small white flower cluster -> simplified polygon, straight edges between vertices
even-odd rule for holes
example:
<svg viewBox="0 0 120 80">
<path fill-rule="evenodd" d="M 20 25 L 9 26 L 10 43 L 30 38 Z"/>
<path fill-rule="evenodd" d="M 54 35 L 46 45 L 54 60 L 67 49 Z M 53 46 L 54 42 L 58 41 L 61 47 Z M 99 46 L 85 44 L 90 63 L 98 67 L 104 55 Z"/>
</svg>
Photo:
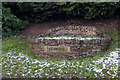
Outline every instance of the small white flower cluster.
<svg viewBox="0 0 120 80">
<path fill-rule="evenodd" d="M 78 60 L 72 61 L 66 60 L 62 60 L 58 61 L 58 60 L 53 62 L 51 59 L 51 61 L 45 60 L 39 60 L 31 58 L 29 56 L 22 54 L 24 53 L 19 53 L 18 55 L 14 55 L 14 54 L 18 54 L 13 52 L 7 52 L 9 53 L 2 55 L 4 56 L 0 59 L 2 59 L 3 71 L 4 74 L 3 75 L 10 77 L 11 75 L 24 77 L 28 76 L 33 77 L 44 77 L 42 76 L 43 74 L 47 77 L 56 77 L 53 75 L 58 75 L 56 76 L 61 77 L 65 75 L 66 74 L 75 74 L 73 73 L 81 75 L 87 70 L 91 73 L 91 71 L 93 72 L 94 70 L 94 76 L 97 77 L 98 75 L 103 77 L 108 74 L 109 75 L 114 78 L 116 75 L 117 77 L 118 63 L 118 52 L 117 50 L 109 53 L 107 53 L 108 55 L 97 60 L 94 60 L 89 63 L 82 62 Z M 103 70 L 107 70 L 106 72 Z"/>
<path fill-rule="evenodd" d="M 112 75 L 113 79 L 117 74 L 118 68 L 118 57 L 119 59 L 118 52 L 119 52 L 117 48 L 116 51 L 114 51 L 110 52 L 107 56 L 103 57 L 100 58 L 100 59 L 92 61 L 95 65 L 92 64 L 90 65 L 94 67 L 92 67 L 94 71 L 99 72 L 101 75 L 102 77 L 104 75 L 102 71 L 105 69 L 109 70 L 106 72 L 110 75 Z M 101 64 L 102 64 L 102 67 L 100 67 L 98 66 L 97 68 L 97 65 Z M 113 71 L 114 74 L 109 73 L 111 72 L 109 71 Z M 91 68 L 87 68 L 87 70 L 91 70 Z"/>
</svg>

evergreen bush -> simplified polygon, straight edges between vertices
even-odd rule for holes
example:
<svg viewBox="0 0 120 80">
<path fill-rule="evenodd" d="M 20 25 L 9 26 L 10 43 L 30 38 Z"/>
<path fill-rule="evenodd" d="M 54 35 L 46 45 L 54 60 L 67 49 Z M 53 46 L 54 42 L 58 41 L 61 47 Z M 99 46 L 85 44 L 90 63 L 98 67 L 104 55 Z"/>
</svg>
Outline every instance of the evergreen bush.
<svg viewBox="0 0 120 80">
<path fill-rule="evenodd" d="M 29 22 L 41 22 L 50 21 L 62 18 L 75 18 L 92 19 L 103 19 L 108 18 L 115 17 L 120 13 L 115 13 L 118 8 L 120 8 L 120 3 L 116 2 L 32 2 L 30 3 L 11 3 L 3 4 L 3 6 L 8 7 L 10 7 L 12 12 L 18 17 L 24 20 L 29 20 Z"/>
<path fill-rule="evenodd" d="M 26 27 L 27 23 L 27 21 L 23 21 L 21 20 L 11 13 L 10 8 L 4 8 L 3 6 L 2 11 L 2 36 L 4 37 L 14 35 L 18 33 L 20 32 L 18 31 L 20 31 Z"/>
</svg>

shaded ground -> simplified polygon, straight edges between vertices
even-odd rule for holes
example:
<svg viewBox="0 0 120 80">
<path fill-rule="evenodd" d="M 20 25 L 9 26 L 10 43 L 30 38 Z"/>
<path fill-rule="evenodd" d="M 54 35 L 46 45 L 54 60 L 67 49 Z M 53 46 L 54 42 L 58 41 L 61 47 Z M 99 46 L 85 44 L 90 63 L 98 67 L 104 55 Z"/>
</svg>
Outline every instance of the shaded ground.
<svg viewBox="0 0 120 80">
<path fill-rule="evenodd" d="M 65 26 L 74 25 L 79 26 L 77 25 L 82 26 L 80 25 L 85 26 L 93 26 L 98 27 L 98 25 L 106 27 L 105 28 L 105 30 L 112 28 L 110 27 L 115 27 L 117 30 L 117 26 L 118 27 L 120 23 L 119 24 L 120 18 L 109 18 L 111 19 L 99 20 L 86 20 L 82 19 L 76 20 L 57 20 L 52 22 L 38 23 L 40 24 L 33 23 L 29 23 L 27 28 L 23 30 L 20 34 L 21 35 L 25 37 L 26 38 L 29 36 L 38 36 L 45 31 L 50 28 L 55 27 L 61 27 Z"/>
</svg>

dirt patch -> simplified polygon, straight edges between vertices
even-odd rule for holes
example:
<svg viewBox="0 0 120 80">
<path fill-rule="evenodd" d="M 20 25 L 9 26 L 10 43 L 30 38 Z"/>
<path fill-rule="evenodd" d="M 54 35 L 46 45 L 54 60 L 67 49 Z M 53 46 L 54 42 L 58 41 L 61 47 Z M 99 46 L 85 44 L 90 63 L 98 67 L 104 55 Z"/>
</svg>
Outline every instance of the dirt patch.
<svg viewBox="0 0 120 80">
<path fill-rule="evenodd" d="M 26 38 L 29 36 L 33 36 L 37 37 L 38 36 L 42 33 L 46 31 L 51 28 L 56 27 L 72 26 L 92 26 L 97 27 L 101 26 L 105 28 L 105 30 L 112 28 L 114 28 L 118 29 L 120 18 L 109 18 L 111 19 L 97 20 L 86 20 L 82 19 L 74 20 L 57 20 L 52 22 L 48 22 L 36 24 L 37 23 L 29 23 L 27 28 L 20 32 L 20 35 L 24 36 Z"/>
</svg>

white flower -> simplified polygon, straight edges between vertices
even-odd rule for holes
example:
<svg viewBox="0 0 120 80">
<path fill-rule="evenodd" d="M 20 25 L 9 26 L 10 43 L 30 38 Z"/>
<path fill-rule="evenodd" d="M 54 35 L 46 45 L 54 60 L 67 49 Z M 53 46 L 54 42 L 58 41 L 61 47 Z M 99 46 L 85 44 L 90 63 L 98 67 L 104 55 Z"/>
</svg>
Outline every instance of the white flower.
<svg viewBox="0 0 120 80">
<path fill-rule="evenodd" d="M 25 76 L 25 74 L 22 74 L 22 76 Z"/>
</svg>

